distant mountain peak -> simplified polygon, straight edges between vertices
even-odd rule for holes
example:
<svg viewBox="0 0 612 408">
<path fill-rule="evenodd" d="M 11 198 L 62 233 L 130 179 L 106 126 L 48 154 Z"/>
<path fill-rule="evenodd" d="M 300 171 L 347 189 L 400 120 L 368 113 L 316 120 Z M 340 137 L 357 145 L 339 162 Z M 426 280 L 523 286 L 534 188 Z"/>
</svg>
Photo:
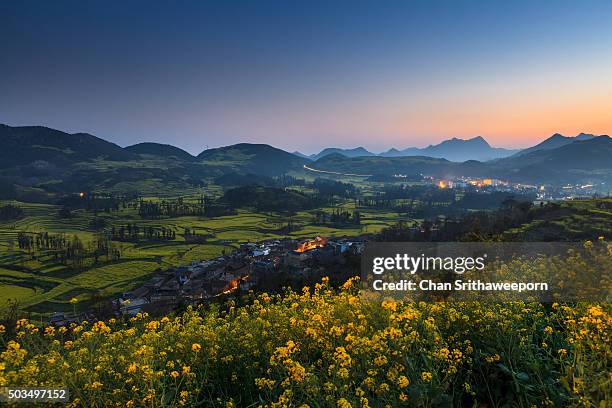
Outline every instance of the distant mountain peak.
<svg viewBox="0 0 612 408">
<path fill-rule="evenodd" d="M 476 136 L 468 140 L 468 141 L 477 142 L 483 144 L 484 144 L 490 147 L 490 145 L 486 140 L 484 137 L 480 136 Z"/>
<path fill-rule="evenodd" d="M 495 148 L 490 145 L 483 136 L 477 136 L 467 139 L 455 137 L 444 140 L 437 144 L 431 144 L 424 148 L 420 148 L 412 147 L 400 150 L 394 148 L 380 154 L 380 156 L 387 157 L 416 156 L 420 156 L 438 158 L 444 158 L 451 161 L 462 162 L 469 160 L 485 161 L 500 158 L 507 157 L 517 152 L 518 150 L 499 148 Z"/>
<path fill-rule="evenodd" d="M 429 147 L 433 147 L 442 145 L 447 144 L 460 144 L 479 145 L 491 147 L 487 141 L 481 136 L 477 136 L 470 138 L 466 139 L 455 137 L 445 140 L 441 142 L 437 145 L 429 145 Z"/>
</svg>

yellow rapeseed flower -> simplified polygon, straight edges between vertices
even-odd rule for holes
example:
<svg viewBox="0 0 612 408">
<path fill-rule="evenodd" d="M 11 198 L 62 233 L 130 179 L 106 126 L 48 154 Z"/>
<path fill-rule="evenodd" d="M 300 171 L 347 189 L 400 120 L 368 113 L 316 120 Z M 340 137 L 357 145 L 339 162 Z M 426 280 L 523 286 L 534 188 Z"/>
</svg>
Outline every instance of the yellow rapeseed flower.
<svg viewBox="0 0 612 408">
<path fill-rule="evenodd" d="M 98 390 L 102 388 L 103 384 L 103 383 L 96 381 L 92 383 L 90 387 L 93 390 Z"/>
<path fill-rule="evenodd" d="M 398 377 L 397 383 L 398 387 L 403 388 L 407 387 L 409 384 L 409 380 L 406 376 L 402 375 L 403 376 Z"/>
<path fill-rule="evenodd" d="M 337 400 L 336 406 L 339 408 L 352 408 L 352 406 L 349 401 L 348 402 L 345 398 L 341 398 Z"/>
</svg>

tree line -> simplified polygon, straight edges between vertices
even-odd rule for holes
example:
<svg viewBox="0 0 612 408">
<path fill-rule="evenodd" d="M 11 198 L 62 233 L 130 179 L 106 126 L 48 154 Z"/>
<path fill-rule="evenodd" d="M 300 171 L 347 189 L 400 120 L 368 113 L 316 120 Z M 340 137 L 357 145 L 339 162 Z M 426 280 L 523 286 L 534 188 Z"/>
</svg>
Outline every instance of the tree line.
<svg viewBox="0 0 612 408">
<path fill-rule="evenodd" d="M 134 223 L 129 223 L 117 227 L 113 225 L 110 229 L 109 235 L 112 240 L 119 241 L 127 241 L 131 242 L 144 241 L 170 241 L 176 239 L 176 233 L 172 228 L 163 226 L 140 226 Z"/>
<path fill-rule="evenodd" d="M 332 212 L 318 211 L 314 213 L 313 218 L 313 223 L 317 225 L 361 225 L 361 216 L 359 211 L 354 211 L 352 212 L 338 208 L 335 208 Z"/>
<path fill-rule="evenodd" d="M 87 260 L 90 258 L 95 265 L 102 257 L 107 261 L 113 261 L 121 258 L 121 252 L 119 248 L 113 244 L 107 235 L 102 233 L 96 235 L 94 240 L 85 245 L 80 238 L 76 235 L 69 237 L 64 234 L 50 234 L 46 232 L 30 233 L 20 232 L 17 237 L 17 243 L 19 248 L 29 254 L 32 258 L 36 258 L 44 256 L 50 256 L 52 260 L 63 265 L 76 269 L 84 267 Z"/>
</svg>

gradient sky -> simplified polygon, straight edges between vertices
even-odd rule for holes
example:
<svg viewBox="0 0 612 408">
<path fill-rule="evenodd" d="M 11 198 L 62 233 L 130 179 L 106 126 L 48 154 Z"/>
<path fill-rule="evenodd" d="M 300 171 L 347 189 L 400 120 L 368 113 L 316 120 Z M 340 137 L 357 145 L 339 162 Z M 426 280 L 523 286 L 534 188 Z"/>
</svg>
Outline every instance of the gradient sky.
<svg viewBox="0 0 612 408">
<path fill-rule="evenodd" d="M 572 135 L 582 132 L 612 134 L 612 1 L 328 1 L 116 1 L 0 1 L 0 122 L 12 125 L 44 125 L 66 131 L 91 133 L 124 146 L 143 141 L 170 143 L 197 154 L 205 148 L 241 142 L 267 143 L 292 151 L 314 152 L 328 146 L 352 147 L 363 146 L 374 151 L 428 145 L 453 136 L 465 138 L 482 134 L 493 146 L 520 147 L 531 145 L 556 132 Z"/>
</svg>

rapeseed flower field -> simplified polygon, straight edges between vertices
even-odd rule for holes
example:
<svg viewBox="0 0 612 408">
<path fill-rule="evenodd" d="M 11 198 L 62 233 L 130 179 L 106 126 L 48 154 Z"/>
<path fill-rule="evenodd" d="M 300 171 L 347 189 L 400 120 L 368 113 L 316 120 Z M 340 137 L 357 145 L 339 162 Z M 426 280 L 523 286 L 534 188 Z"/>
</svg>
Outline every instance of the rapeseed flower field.
<svg viewBox="0 0 612 408">
<path fill-rule="evenodd" d="M 23 319 L 10 328 L 1 326 L 0 387 L 68 387 L 72 406 L 97 407 L 107 406 L 126 407 L 198 406 L 213 407 L 425 407 L 448 406 L 568 406 L 607 407 L 612 403 L 612 309 L 610 304 L 545 304 L 534 302 L 483 303 L 473 302 L 438 303 L 366 300 L 360 293 L 359 279 L 353 278 L 337 289 L 330 287 L 328 278 L 313 287 L 281 294 L 250 294 L 241 306 L 229 301 L 221 306 L 189 307 L 183 314 L 154 319 L 143 313 L 127 320 L 84 322 L 66 327 L 42 327 Z"/>
</svg>

